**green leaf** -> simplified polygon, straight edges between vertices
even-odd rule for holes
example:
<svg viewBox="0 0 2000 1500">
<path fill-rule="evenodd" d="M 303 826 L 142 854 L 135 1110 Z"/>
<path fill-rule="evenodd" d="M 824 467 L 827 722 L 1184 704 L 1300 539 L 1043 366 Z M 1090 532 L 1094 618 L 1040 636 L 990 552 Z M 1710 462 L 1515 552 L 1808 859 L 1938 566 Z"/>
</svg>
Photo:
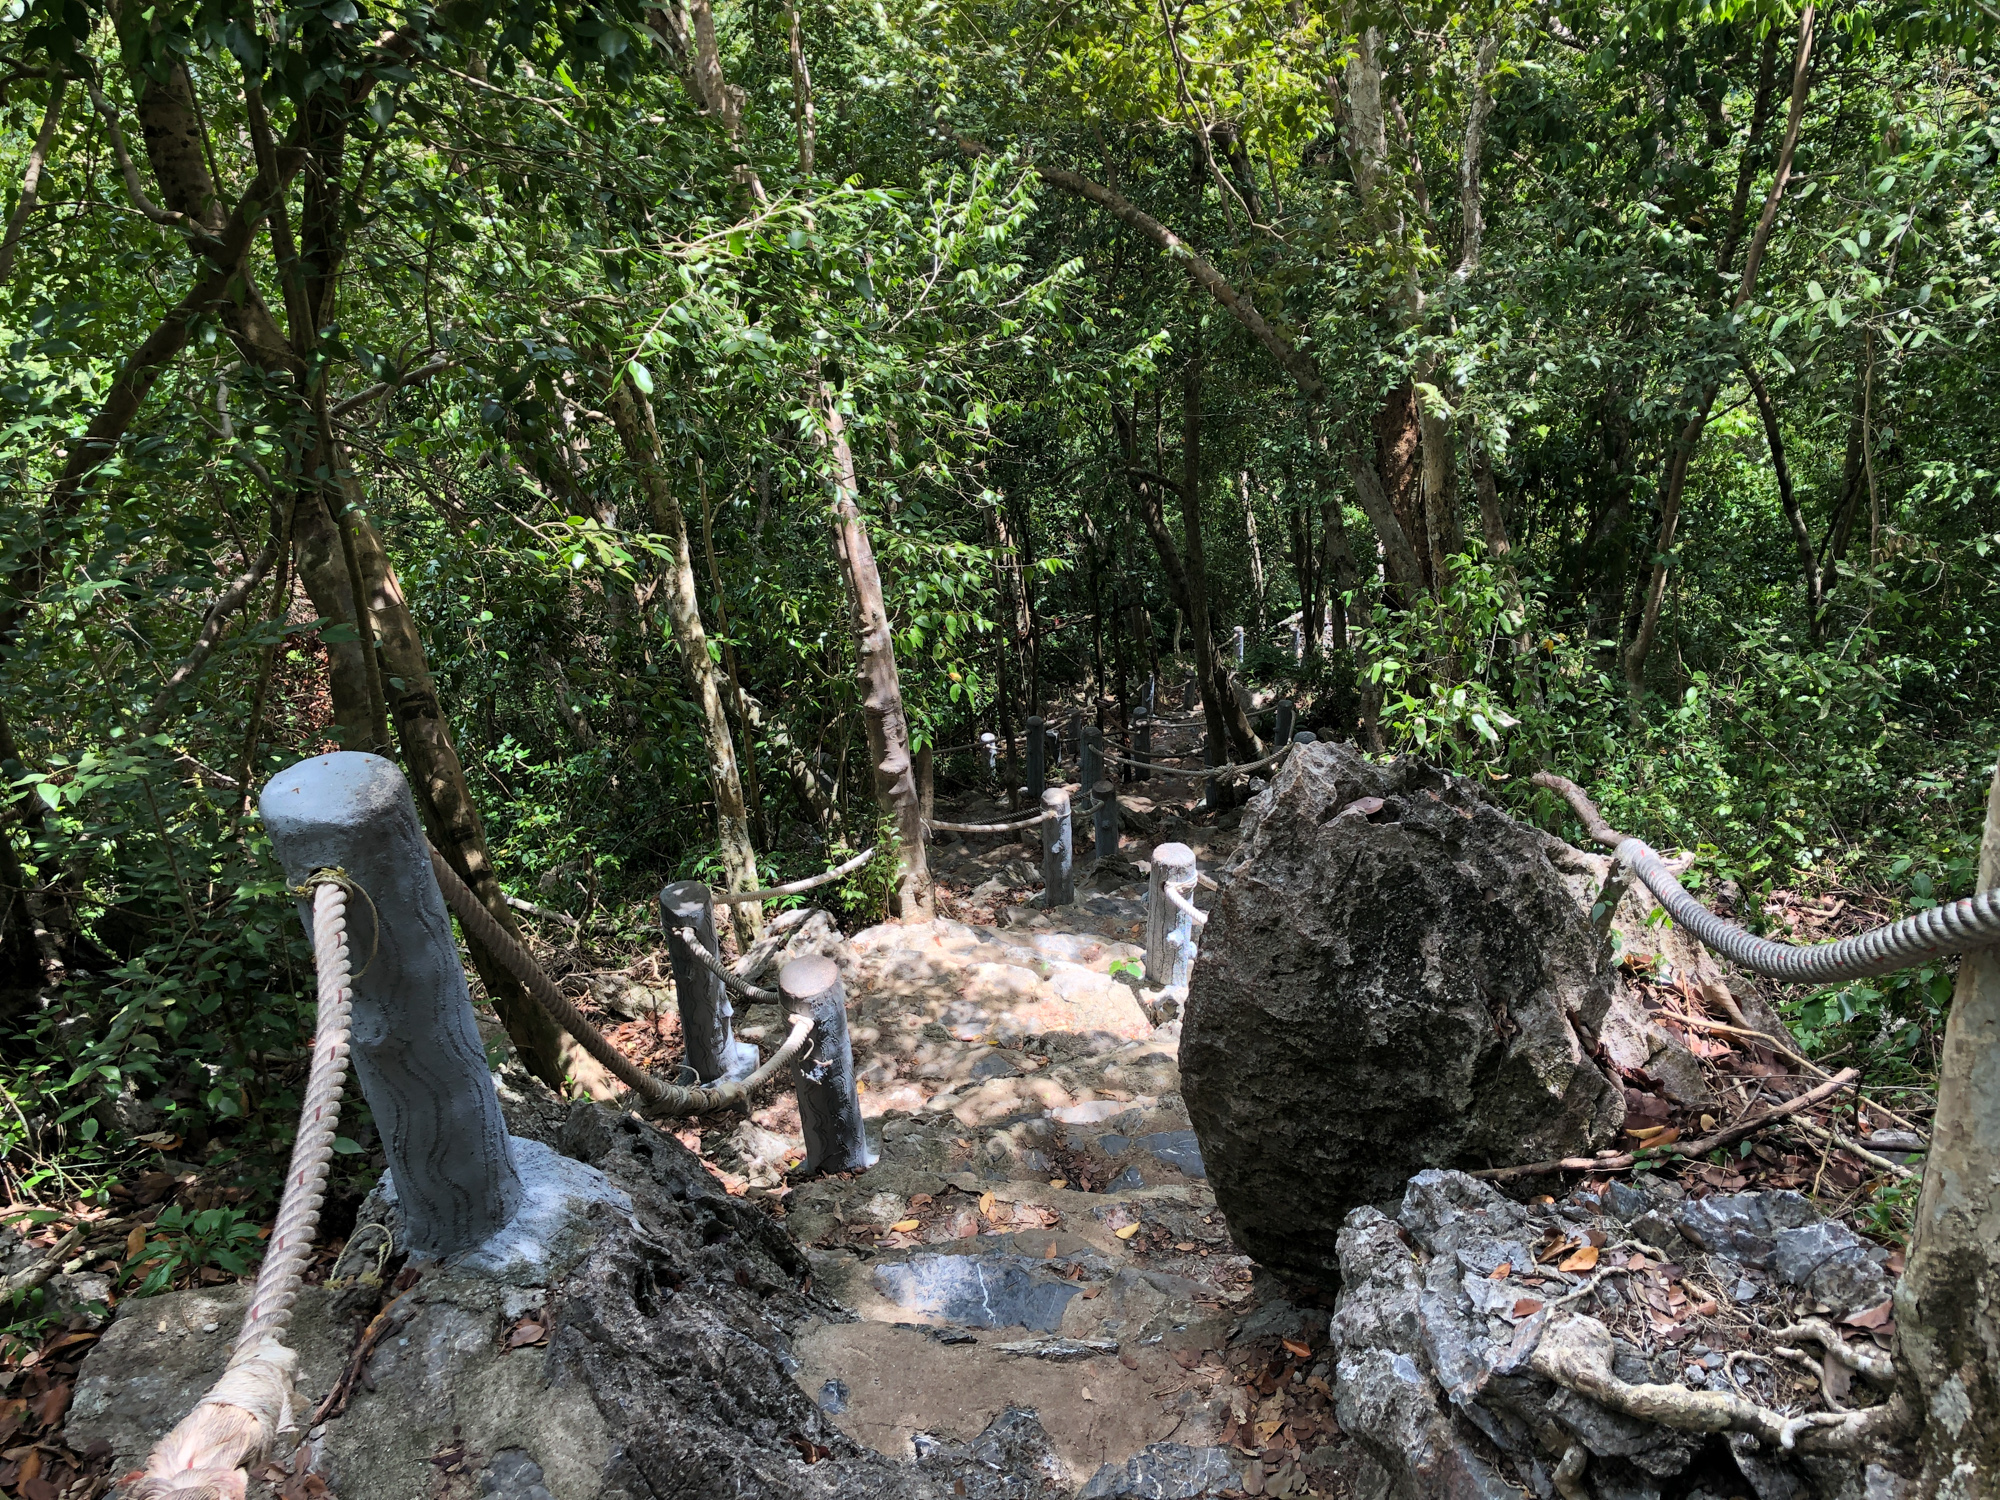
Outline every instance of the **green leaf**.
<svg viewBox="0 0 2000 1500">
<path fill-rule="evenodd" d="M 361 1154 L 363 1149 L 358 1143 L 344 1136 L 337 1136 L 332 1148 L 337 1154 L 348 1155 L 356 1155 Z"/>
<path fill-rule="evenodd" d="M 646 365 L 636 359 L 628 362 L 627 373 L 633 384 L 643 395 L 651 396 L 655 388 L 653 377 Z"/>
</svg>

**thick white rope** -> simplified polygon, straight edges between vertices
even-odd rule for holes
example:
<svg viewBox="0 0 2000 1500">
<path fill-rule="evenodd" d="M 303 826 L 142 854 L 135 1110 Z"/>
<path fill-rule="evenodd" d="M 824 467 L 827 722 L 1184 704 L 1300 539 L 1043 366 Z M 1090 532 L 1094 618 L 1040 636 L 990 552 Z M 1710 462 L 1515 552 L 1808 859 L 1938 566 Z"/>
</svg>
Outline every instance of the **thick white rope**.
<svg viewBox="0 0 2000 1500">
<path fill-rule="evenodd" d="M 675 929 L 675 933 L 694 958 L 711 973 L 721 980 L 728 990 L 750 1001 L 768 1003 L 782 1001 L 781 993 L 751 984 L 722 964 L 719 958 L 712 954 L 694 928 L 682 926 Z"/>
<path fill-rule="evenodd" d="M 1161 890 L 1169 901 L 1192 920 L 1196 926 L 1203 926 L 1208 922 L 1210 914 L 1197 908 L 1192 902 L 1181 887 L 1174 884 L 1162 883 Z"/>
<path fill-rule="evenodd" d="M 125 1490 L 128 1500 L 238 1500 L 246 1493 L 246 1472 L 267 1455 L 278 1435 L 292 1425 L 292 1382 L 297 1356 L 282 1343 L 311 1255 L 336 1135 L 350 1047 L 351 965 L 346 932 L 347 879 L 334 871 L 314 881 L 312 932 L 318 995 L 316 1035 L 304 1103 L 276 1223 L 226 1372 L 185 1418 L 155 1446 L 142 1473 Z"/>
</svg>

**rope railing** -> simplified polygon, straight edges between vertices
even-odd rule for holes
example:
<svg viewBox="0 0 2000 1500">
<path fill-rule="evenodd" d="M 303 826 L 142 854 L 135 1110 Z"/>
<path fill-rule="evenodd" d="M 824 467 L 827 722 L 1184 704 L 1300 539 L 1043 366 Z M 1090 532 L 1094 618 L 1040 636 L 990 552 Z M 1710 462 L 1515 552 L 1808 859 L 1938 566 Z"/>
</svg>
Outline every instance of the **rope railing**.
<svg viewBox="0 0 2000 1500">
<path fill-rule="evenodd" d="M 1591 839 L 1614 850 L 1617 861 L 1640 879 L 1671 916 L 1708 948 L 1757 973 L 1789 982 L 1827 983 L 1876 976 L 1945 956 L 2000 943 L 2000 889 L 1993 889 L 1829 944 L 1795 945 L 1761 937 L 1713 913 L 1686 891 L 1650 844 L 1612 829 L 1587 795 L 1574 782 L 1550 772 L 1536 772 L 1531 782 L 1561 795 L 1579 817 Z"/>
<path fill-rule="evenodd" d="M 347 879 L 335 871 L 312 881 L 312 928 L 317 990 L 317 1027 L 305 1098 L 276 1223 L 225 1372 L 198 1403 L 151 1451 L 141 1475 L 124 1491 L 129 1500 L 201 1500 L 245 1492 L 245 1474 L 269 1454 L 277 1435 L 291 1426 L 295 1353 L 283 1343 L 312 1251 L 337 1130 L 350 1045 L 351 969 L 346 932 Z"/>
<path fill-rule="evenodd" d="M 803 893 L 838 880 L 864 867 L 875 855 L 877 847 L 872 846 L 839 865 L 816 876 L 807 877 L 774 887 L 742 892 L 713 892 L 713 902 L 719 905 L 743 904 Z"/>
<path fill-rule="evenodd" d="M 1209 914 L 1195 906 L 1183 887 L 1175 884 L 1163 884 L 1161 890 L 1166 899 L 1191 919 L 1197 927 L 1205 926 L 1209 920 Z"/>
<path fill-rule="evenodd" d="M 1160 774 L 1194 780 L 1213 778 L 1219 781 L 1232 780 L 1274 764 L 1289 754 L 1295 747 L 1289 744 L 1263 758 L 1249 763 L 1231 763 L 1212 768 L 1188 769 L 1141 761 L 1107 752 L 1105 758 L 1107 762 L 1130 766 Z"/>
<path fill-rule="evenodd" d="M 783 996 L 779 992 L 754 985 L 725 965 L 712 953 L 694 928 L 682 926 L 674 930 L 695 960 L 714 975 L 732 992 L 748 1000 L 759 1003 L 781 1002 Z"/>
<path fill-rule="evenodd" d="M 588 1021 L 474 895 L 435 848 L 431 849 L 432 864 L 447 905 L 473 939 L 488 949 L 523 986 L 547 1015 L 644 1102 L 653 1113 L 674 1115 L 712 1113 L 740 1102 L 802 1052 L 812 1029 L 811 1016 L 794 1016 L 791 1035 L 772 1057 L 747 1077 L 703 1086 L 670 1084 L 641 1069 Z M 691 948 L 705 953 L 705 945 L 691 944 Z"/>
</svg>

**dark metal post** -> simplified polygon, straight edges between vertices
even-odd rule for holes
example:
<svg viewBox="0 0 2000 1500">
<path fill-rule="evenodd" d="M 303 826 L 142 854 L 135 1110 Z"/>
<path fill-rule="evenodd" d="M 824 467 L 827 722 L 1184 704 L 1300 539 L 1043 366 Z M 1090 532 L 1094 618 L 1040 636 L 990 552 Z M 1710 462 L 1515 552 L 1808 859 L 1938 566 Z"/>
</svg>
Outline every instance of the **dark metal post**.
<svg viewBox="0 0 2000 1500">
<path fill-rule="evenodd" d="M 1273 737 L 1273 744 L 1280 747 L 1291 742 L 1296 713 L 1294 701 L 1282 698 L 1275 706 L 1275 729 Z"/>
<path fill-rule="evenodd" d="M 1046 738 L 1044 720 L 1037 715 L 1027 719 L 1026 732 L 1027 787 L 1030 798 L 1038 801 L 1046 782 L 1045 756 L 1046 750 Z"/>
<path fill-rule="evenodd" d="M 1148 983 L 1160 987 L 1186 987 L 1196 951 L 1193 919 L 1167 898 L 1163 889 L 1169 884 L 1191 899 L 1197 877 L 1196 857 L 1191 849 L 1180 842 L 1157 846 L 1152 853 L 1147 904 L 1145 956 L 1145 976 Z"/>
<path fill-rule="evenodd" d="M 1085 724 L 1080 732 L 1079 767 L 1080 773 L 1079 780 L 1085 790 L 1092 788 L 1102 779 L 1103 763 L 1104 734 L 1095 725 Z"/>
<path fill-rule="evenodd" d="M 1313 731 L 1307 730 L 1297 731 L 1293 738 L 1293 743 L 1303 745 L 1317 742 L 1317 736 Z"/>
<path fill-rule="evenodd" d="M 269 781 L 259 801 L 263 820 L 290 883 L 300 886 L 319 870 L 340 869 L 353 883 L 345 919 L 352 970 L 352 1060 L 387 1155 L 403 1223 L 404 1249 L 441 1257 L 476 1246 L 513 1221 L 524 1192 L 477 1027 L 456 942 L 409 786 L 394 763 L 373 754 L 341 752 L 296 763 Z M 300 904 L 310 933 L 311 899 Z"/>
<path fill-rule="evenodd" d="M 1049 908 L 1071 904 L 1074 898 L 1072 874 L 1073 842 L 1069 794 L 1061 788 L 1048 788 L 1042 795 L 1043 820 L 1041 825 L 1043 849 L 1044 907 Z"/>
<path fill-rule="evenodd" d="M 758 1049 L 733 1037 L 733 1011 L 724 982 L 688 952 L 676 929 L 692 928 L 710 956 L 719 956 L 711 889 L 699 881 L 668 884 L 660 893 L 660 903 L 682 1029 L 686 1069 L 698 1083 L 745 1077 L 759 1065 Z"/>
<path fill-rule="evenodd" d="M 813 955 L 786 963 L 778 978 L 787 1014 L 809 1013 L 814 1019 L 810 1048 L 802 1064 L 794 1068 L 799 1113 L 807 1154 L 799 1170 L 801 1175 L 863 1171 L 877 1160 L 869 1150 L 853 1074 L 853 1060 L 846 1015 L 846 1001 L 837 962 L 823 955 Z"/>
<path fill-rule="evenodd" d="M 1091 790 L 1094 799 L 1093 820 L 1093 855 L 1100 861 L 1117 853 L 1119 845 L 1120 818 L 1115 784 L 1109 779 L 1099 779 Z"/>
</svg>

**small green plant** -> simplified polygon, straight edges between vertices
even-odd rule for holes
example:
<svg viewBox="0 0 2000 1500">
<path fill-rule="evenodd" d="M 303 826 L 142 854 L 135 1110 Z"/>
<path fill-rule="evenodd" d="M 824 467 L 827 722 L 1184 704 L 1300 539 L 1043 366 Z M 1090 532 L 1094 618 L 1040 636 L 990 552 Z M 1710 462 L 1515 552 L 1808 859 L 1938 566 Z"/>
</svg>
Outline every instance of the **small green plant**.
<svg viewBox="0 0 2000 1500">
<path fill-rule="evenodd" d="M 260 1232 L 254 1221 L 241 1210 L 227 1206 L 189 1212 L 178 1205 L 168 1205 L 153 1223 L 153 1235 L 128 1270 L 128 1274 L 146 1273 L 132 1295 L 144 1297 L 168 1290 L 178 1278 L 212 1267 L 236 1276 L 245 1275 L 258 1255 Z"/>
<path fill-rule="evenodd" d="M 1120 958 L 1112 961 L 1109 967 L 1109 975 L 1114 979 L 1128 979 L 1137 984 L 1143 979 L 1143 966 L 1140 961 L 1128 958 Z"/>
</svg>

